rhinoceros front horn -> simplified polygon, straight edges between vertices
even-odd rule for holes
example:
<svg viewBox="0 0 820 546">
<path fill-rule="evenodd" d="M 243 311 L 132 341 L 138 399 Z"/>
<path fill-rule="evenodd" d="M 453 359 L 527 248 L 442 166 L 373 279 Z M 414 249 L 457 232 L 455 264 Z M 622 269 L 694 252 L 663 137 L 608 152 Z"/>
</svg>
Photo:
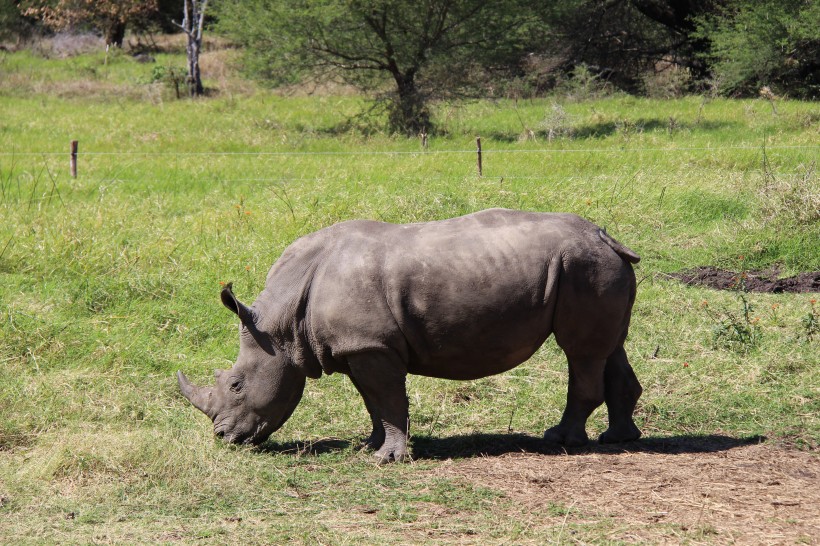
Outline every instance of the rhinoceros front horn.
<svg viewBox="0 0 820 546">
<path fill-rule="evenodd" d="M 211 389 L 200 387 L 193 385 L 181 371 L 177 371 L 177 376 L 179 387 L 182 394 L 198 409 L 213 419 L 213 406 L 211 398 Z"/>
</svg>

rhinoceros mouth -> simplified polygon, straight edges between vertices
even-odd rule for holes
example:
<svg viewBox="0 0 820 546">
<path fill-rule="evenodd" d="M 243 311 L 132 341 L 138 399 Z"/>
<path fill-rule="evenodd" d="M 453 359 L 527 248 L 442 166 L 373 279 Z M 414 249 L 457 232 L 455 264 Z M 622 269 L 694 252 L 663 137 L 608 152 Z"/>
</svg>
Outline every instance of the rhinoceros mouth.
<svg viewBox="0 0 820 546">
<path fill-rule="evenodd" d="M 228 427 L 228 423 L 226 423 L 227 419 L 223 419 L 214 422 L 214 428 L 213 426 L 214 433 L 217 437 L 222 438 L 226 435 Z"/>
<path fill-rule="evenodd" d="M 270 434 L 280 427 L 277 427 L 272 430 L 268 427 L 266 423 L 260 423 L 250 435 L 245 438 L 236 438 L 234 443 L 239 443 L 245 445 L 259 445 L 265 441 L 270 435 Z M 266 430 L 271 430 L 269 433 Z"/>
<path fill-rule="evenodd" d="M 256 433 L 245 436 L 241 435 L 233 435 L 226 440 L 230 443 L 241 445 L 251 445 L 256 446 L 262 443 L 266 438 L 265 436 L 260 437 Z"/>
<path fill-rule="evenodd" d="M 215 431 L 215 435 L 219 438 L 228 443 L 233 444 L 238 444 L 245 445 L 253 443 L 253 435 L 228 434 L 223 430 L 218 430 L 220 431 Z"/>
<path fill-rule="evenodd" d="M 241 445 L 255 445 L 254 438 L 255 437 L 251 436 L 243 437 L 239 435 L 234 435 L 227 439 L 229 443 Z"/>
<path fill-rule="evenodd" d="M 264 432 L 268 427 L 263 423 L 256 426 L 255 430 L 246 434 L 228 432 L 228 427 L 223 422 L 214 427 L 214 435 L 228 443 L 243 445 L 260 445 L 269 435 Z"/>
</svg>

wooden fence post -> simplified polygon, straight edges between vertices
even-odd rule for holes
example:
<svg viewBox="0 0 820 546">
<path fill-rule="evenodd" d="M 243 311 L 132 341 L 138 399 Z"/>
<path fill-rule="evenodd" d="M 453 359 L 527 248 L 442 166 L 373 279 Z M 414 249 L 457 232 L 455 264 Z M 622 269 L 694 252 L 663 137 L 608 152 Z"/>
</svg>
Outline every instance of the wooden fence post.
<svg viewBox="0 0 820 546">
<path fill-rule="evenodd" d="M 481 140 L 480 136 L 476 138 L 477 150 L 477 165 L 478 173 L 479 177 L 483 176 L 482 161 L 482 155 Z"/>
<path fill-rule="evenodd" d="M 77 164 L 78 144 L 78 140 L 72 140 L 70 147 L 70 172 L 72 178 L 77 178 Z"/>
</svg>

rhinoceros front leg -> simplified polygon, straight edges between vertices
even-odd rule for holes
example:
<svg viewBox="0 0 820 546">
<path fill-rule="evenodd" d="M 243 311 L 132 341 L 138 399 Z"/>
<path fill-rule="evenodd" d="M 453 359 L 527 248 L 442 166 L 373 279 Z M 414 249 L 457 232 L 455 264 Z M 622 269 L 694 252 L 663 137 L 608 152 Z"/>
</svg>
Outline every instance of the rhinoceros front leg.
<svg viewBox="0 0 820 546">
<path fill-rule="evenodd" d="M 374 455 L 380 464 L 403 460 L 408 456 L 407 439 L 409 412 L 409 404 L 406 392 L 406 368 L 399 358 L 388 353 L 373 352 L 354 355 L 348 358 L 351 377 L 363 397 L 374 422 L 374 432 L 379 433 L 379 428 L 374 421 L 379 418 L 384 434 L 384 441 Z"/>
<path fill-rule="evenodd" d="M 633 415 L 636 404 L 642 392 L 642 388 L 629 362 L 624 347 L 620 347 L 608 357 L 604 373 L 605 400 L 609 416 L 609 427 L 599 438 L 599 443 L 611 443 L 629 441 L 638 439 L 642 434 L 633 421 Z"/>
<path fill-rule="evenodd" d="M 363 399 L 372 423 L 372 430 L 369 437 L 362 442 L 364 446 L 374 450 L 381 448 L 385 441 L 385 429 L 381 417 L 377 412 L 373 404 L 360 387 L 355 378 L 351 375 L 350 377 L 351 381 Z"/>
<path fill-rule="evenodd" d="M 604 402 L 605 397 L 604 378 L 604 371 L 606 359 L 581 358 L 567 355 L 569 367 L 569 380 L 566 406 L 563 415 L 559 424 L 547 430 L 544 435 L 546 442 L 562 444 L 568 446 L 579 446 L 588 443 L 588 437 L 585 429 L 586 421 L 593 411 Z"/>
</svg>

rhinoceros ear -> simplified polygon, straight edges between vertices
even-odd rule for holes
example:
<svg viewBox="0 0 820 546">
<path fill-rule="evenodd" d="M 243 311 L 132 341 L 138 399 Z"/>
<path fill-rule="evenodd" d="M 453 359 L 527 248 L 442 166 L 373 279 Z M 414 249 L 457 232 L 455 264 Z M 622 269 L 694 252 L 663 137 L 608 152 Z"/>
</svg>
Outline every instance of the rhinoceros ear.
<svg viewBox="0 0 820 546">
<path fill-rule="evenodd" d="M 221 300 L 224 305 L 238 316 L 243 326 L 261 348 L 270 354 L 274 354 L 274 347 L 273 342 L 270 336 L 260 330 L 259 323 L 259 315 L 251 308 L 241 303 L 235 296 L 232 291 L 232 284 L 230 283 L 225 286 L 221 292 Z"/>
<path fill-rule="evenodd" d="M 251 308 L 241 303 L 235 296 L 232 291 L 232 283 L 228 283 L 221 292 L 221 300 L 224 305 L 238 316 L 243 325 L 252 330 L 255 323 L 255 314 Z"/>
</svg>

